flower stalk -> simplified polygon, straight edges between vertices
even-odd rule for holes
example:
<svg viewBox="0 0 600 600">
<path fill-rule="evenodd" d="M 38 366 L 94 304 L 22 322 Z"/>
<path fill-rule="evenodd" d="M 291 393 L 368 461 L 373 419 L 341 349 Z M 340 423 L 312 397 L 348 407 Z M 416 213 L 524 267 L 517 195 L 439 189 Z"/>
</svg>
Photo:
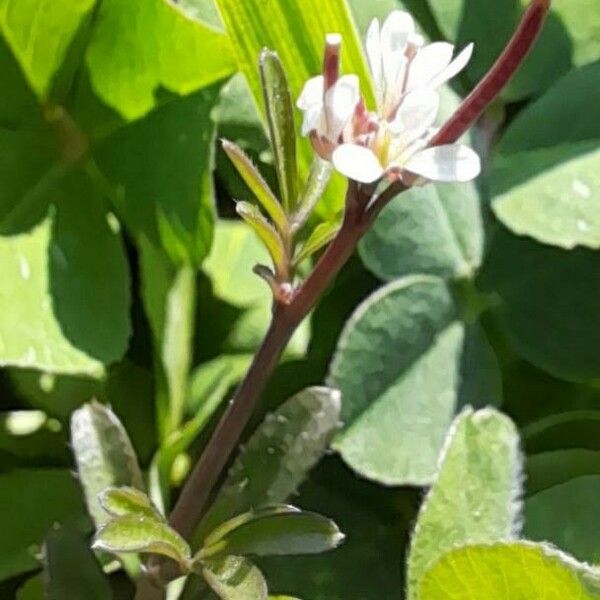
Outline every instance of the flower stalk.
<svg viewBox="0 0 600 600">
<path fill-rule="evenodd" d="M 383 208 L 397 195 L 409 188 L 414 179 L 414 175 L 407 178 L 397 177 L 380 193 L 376 192 L 378 178 L 362 184 L 350 177 L 346 198 L 343 222 L 336 236 L 324 252 L 311 273 L 299 287 L 287 289 L 285 294 L 275 295 L 272 322 L 258 351 L 245 377 L 221 418 L 209 442 L 187 481 L 170 516 L 170 524 L 185 537 L 189 538 L 206 509 L 211 493 L 239 440 L 254 410 L 256 404 L 287 343 L 300 323 L 309 313 L 355 250 L 357 244 Z M 518 29 L 502 55 L 488 74 L 459 108 L 455 115 L 434 135 L 427 140 L 424 147 L 433 149 L 455 142 L 478 118 L 518 68 L 534 43 L 549 9 L 549 0 L 534 0 L 526 12 Z M 339 56 L 335 51 L 337 39 L 328 40 L 323 76 L 312 82 L 312 89 L 297 102 L 305 114 L 303 132 L 311 135 L 316 152 L 327 160 L 348 134 L 347 124 L 335 119 L 331 122 L 322 116 L 330 109 L 347 112 L 349 100 L 355 101 L 354 81 L 339 77 Z M 356 98 L 354 114 L 360 117 L 364 111 L 364 105 Z M 415 47 L 407 59 L 414 60 L 419 39 L 414 36 L 410 41 Z"/>
</svg>

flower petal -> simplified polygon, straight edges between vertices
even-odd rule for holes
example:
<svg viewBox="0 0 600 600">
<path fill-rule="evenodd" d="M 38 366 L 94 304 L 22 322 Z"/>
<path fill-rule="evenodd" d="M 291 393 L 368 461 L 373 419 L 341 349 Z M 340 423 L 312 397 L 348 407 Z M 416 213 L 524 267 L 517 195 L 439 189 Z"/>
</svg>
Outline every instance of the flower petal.
<svg viewBox="0 0 600 600">
<path fill-rule="evenodd" d="M 445 42 L 436 42 L 427 45 L 420 49 L 410 64 L 407 86 L 407 91 L 409 91 L 426 86 L 450 64 L 454 49 L 453 45 Z"/>
<path fill-rule="evenodd" d="M 322 104 L 323 100 L 324 86 L 324 77 L 320 75 L 310 79 L 306 82 L 298 99 L 296 104 L 299 109 L 306 110 L 317 104 Z"/>
<path fill-rule="evenodd" d="M 325 105 L 327 124 L 327 137 L 332 141 L 336 142 L 344 128 L 354 113 L 357 105 L 360 99 L 359 80 L 356 75 L 345 75 L 339 79 L 328 91 L 325 98 Z"/>
<path fill-rule="evenodd" d="M 473 53 L 474 45 L 472 42 L 462 50 L 452 61 L 448 66 L 444 69 L 432 80 L 431 85 L 434 87 L 439 87 L 451 79 L 463 70 L 469 62 Z"/>
<path fill-rule="evenodd" d="M 386 19 L 381 30 L 381 44 L 383 68 L 383 74 L 386 84 L 386 89 L 388 94 L 392 93 L 397 86 L 400 73 L 405 61 L 405 50 L 410 37 L 414 34 L 415 28 L 414 20 L 409 13 L 395 9 Z"/>
<path fill-rule="evenodd" d="M 451 182 L 463 182 L 472 180 L 479 175 L 481 168 L 480 158 L 472 149 L 463 145 L 456 144 L 428 148 L 417 153 L 410 158 L 404 166 L 406 170 L 434 181 Z"/>
<path fill-rule="evenodd" d="M 332 161 L 336 169 L 345 176 L 356 181 L 363 183 L 371 183 L 381 178 L 384 174 L 384 170 L 381 165 L 377 156 L 369 149 L 365 147 L 352 144 L 343 144 L 334 151 L 332 157 Z"/>
<path fill-rule="evenodd" d="M 402 136 L 411 141 L 427 132 L 434 122 L 438 112 L 440 102 L 438 93 L 430 88 L 423 88 L 410 93 L 405 96 L 398 110 L 394 119 L 390 124 L 390 130 L 393 134 Z"/>
<path fill-rule="evenodd" d="M 322 124 L 323 109 L 322 105 L 313 105 L 304 111 L 303 118 L 302 128 L 301 132 L 304 137 L 312 131 L 319 130 L 321 134 Z"/>
<path fill-rule="evenodd" d="M 370 68 L 376 91 L 378 103 L 382 101 L 384 89 L 382 53 L 380 27 L 379 20 L 375 18 L 371 22 L 366 35 L 366 51 Z"/>
</svg>

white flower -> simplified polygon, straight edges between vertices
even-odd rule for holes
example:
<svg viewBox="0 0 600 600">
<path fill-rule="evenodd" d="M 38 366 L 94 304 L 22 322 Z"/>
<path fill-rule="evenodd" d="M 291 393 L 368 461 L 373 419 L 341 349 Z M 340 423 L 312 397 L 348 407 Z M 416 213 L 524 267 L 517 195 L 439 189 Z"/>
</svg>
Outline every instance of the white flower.
<svg viewBox="0 0 600 600">
<path fill-rule="evenodd" d="M 329 89 L 325 91 L 325 81 L 323 76 L 318 76 L 307 81 L 297 102 L 297 106 L 304 112 L 302 128 L 302 135 L 307 135 L 312 132 L 316 132 L 320 136 L 327 138 L 331 143 L 337 143 L 344 129 L 352 117 L 360 100 L 359 81 L 357 75 L 345 75 L 338 79 Z"/>
<path fill-rule="evenodd" d="M 420 178 L 436 181 L 469 181 L 480 173 L 480 159 L 470 148 L 459 144 L 427 148 L 439 107 L 438 88 L 463 69 L 472 55 L 473 45 L 469 45 L 453 60 L 454 46 L 441 42 L 424 45 L 423 40 L 415 31 L 414 21 L 408 13 L 394 10 L 381 27 L 375 18 L 368 31 L 366 42 L 367 55 L 375 84 L 378 109 L 378 121 L 375 129 L 356 136 L 352 143 L 341 144 L 332 154 L 332 161 L 338 171 L 350 178 L 363 183 L 372 183 L 385 176 L 391 179 L 402 178 L 405 172 L 412 174 L 408 182 Z"/>
<path fill-rule="evenodd" d="M 351 179 L 364 183 L 372 183 L 385 176 L 391 179 L 401 178 L 405 171 L 429 180 L 438 181 L 468 181 L 476 177 L 480 171 L 480 160 L 477 154 L 465 145 L 457 144 L 426 148 L 439 107 L 439 97 L 436 91 L 424 88 L 416 90 L 405 95 L 392 122 L 381 122 L 378 131 L 363 137 L 362 144 L 348 143 L 341 145 L 333 152 L 332 161 L 337 170 Z"/>
<path fill-rule="evenodd" d="M 468 45 L 453 61 L 454 48 L 450 43 L 440 42 L 424 45 L 423 37 L 416 33 L 414 21 L 410 14 L 398 10 L 391 12 L 381 28 L 378 19 L 373 20 L 367 33 L 366 46 L 368 60 L 375 85 L 379 113 L 382 118 L 392 118 L 404 94 L 419 88 L 429 87 L 434 89 L 442 85 L 461 71 L 470 60 L 473 50 L 473 44 Z"/>
</svg>

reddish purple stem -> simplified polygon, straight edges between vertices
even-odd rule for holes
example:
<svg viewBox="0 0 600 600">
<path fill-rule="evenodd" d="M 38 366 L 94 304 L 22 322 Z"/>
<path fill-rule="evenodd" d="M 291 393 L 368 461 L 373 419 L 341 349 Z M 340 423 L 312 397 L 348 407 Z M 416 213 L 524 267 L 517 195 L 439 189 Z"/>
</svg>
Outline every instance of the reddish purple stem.
<svg viewBox="0 0 600 600">
<path fill-rule="evenodd" d="M 496 62 L 486 75 L 463 102 L 454 114 L 430 141 L 430 146 L 436 146 L 453 143 L 461 137 L 480 116 L 499 94 L 522 63 L 531 49 L 541 30 L 550 7 L 550 0 L 534 0 L 525 12 L 519 25 L 513 36 Z"/>
</svg>

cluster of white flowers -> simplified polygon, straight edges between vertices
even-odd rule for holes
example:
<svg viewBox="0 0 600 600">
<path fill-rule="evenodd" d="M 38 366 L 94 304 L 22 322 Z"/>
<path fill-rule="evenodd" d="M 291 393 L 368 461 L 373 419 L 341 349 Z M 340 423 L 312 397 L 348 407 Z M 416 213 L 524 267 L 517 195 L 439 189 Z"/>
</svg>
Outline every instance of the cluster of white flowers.
<svg viewBox="0 0 600 600">
<path fill-rule="evenodd" d="M 404 11 L 393 11 L 381 27 L 377 18 L 372 22 L 366 37 L 366 50 L 376 94 L 377 112 L 368 111 L 361 96 L 358 77 L 354 75 L 339 76 L 339 51 L 342 38 L 336 34 L 327 35 L 323 75 L 310 79 L 305 85 L 296 105 L 304 112 L 302 133 L 309 136 L 317 153 L 334 164 L 336 169 L 353 180 L 364 183 L 373 183 L 384 177 L 392 181 L 400 179 L 410 184 L 419 179 L 438 181 L 469 181 L 480 173 L 480 159 L 473 150 L 461 144 L 454 144 L 431 147 L 427 146 L 436 131 L 433 126 L 439 109 L 439 88 L 463 69 L 472 57 L 473 45 L 469 45 L 453 59 L 454 46 L 444 42 L 425 44 L 423 38 L 416 32 L 413 17 Z"/>
</svg>

